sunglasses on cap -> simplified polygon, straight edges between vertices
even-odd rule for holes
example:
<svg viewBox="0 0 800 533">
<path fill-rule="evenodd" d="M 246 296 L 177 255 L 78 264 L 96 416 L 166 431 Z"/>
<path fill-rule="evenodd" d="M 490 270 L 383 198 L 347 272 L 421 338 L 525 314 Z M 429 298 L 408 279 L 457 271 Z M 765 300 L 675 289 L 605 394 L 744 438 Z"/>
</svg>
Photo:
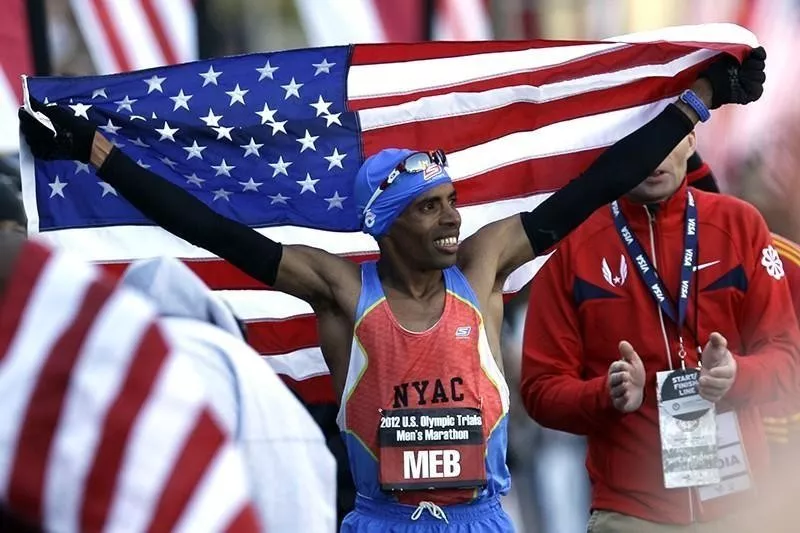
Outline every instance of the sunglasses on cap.
<svg viewBox="0 0 800 533">
<path fill-rule="evenodd" d="M 383 182 L 378 186 L 364 208 L 362 214 L 366 217 L 371 207 L 379 196 L 385 190 L 403 173 L 410 173 L 414 174 L 424 172 L 432 165 L 437 165 L 442 168 L 447 166 L 447 159 L 444 151 L 440 149 L 430 152 L 416 152 L 408 156 L 396 166 Z M 368 226 L 372 225 L 367 223 Z"/>
</svg>

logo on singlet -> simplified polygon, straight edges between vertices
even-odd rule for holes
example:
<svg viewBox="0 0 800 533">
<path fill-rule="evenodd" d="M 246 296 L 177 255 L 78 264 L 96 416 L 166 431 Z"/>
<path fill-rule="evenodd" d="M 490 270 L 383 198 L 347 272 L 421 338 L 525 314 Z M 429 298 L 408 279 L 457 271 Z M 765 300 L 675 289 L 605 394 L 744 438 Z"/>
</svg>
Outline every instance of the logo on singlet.
<svg viewBox="0 0 800 533">
<path fill-rule="evenodd" d="M 456 338 L 466 338 L 470 336 L 471 331 L 471 327 L 469 326 L 461 326 L 456 328 L 455 335 Z"/>
</svg>

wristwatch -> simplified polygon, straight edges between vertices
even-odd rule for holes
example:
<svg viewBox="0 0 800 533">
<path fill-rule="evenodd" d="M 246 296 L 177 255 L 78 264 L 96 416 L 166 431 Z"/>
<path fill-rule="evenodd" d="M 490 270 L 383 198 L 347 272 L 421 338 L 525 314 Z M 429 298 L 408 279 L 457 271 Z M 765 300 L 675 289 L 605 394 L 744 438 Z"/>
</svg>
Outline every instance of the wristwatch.
<svg viewBox="0 0 800 533">
<path fill-rule="evenodd" d="M 679 99 L 693 109 L 698 116 L 700 121 L 703 122 L 707 121 L 711 117 L 710 112 L 706 106 L 696 93 L 690 89 L 686 89 L 680 96 Z"/>
</svg>

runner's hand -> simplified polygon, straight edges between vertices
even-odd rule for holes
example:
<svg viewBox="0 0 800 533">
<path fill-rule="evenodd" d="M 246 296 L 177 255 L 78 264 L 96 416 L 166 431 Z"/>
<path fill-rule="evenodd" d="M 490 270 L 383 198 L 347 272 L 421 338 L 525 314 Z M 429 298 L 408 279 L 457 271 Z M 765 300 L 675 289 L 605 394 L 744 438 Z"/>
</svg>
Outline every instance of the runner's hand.
<svg viewBox="0 0 800 533">
<path fill-rule="evenodd" d="M 77 160 L 88 164 L 96 128 L 94 124 L 81 117 L 77 117 L 71 109 L 55 105 L 46 106 L 35 99 L 31 98 L 31 107 L 47 116 L 53 124 L 56 134 L 33 117 L 23 108 L 19 109 L 20 128 L 34 156 L 44 160 Z"/>
</svg>

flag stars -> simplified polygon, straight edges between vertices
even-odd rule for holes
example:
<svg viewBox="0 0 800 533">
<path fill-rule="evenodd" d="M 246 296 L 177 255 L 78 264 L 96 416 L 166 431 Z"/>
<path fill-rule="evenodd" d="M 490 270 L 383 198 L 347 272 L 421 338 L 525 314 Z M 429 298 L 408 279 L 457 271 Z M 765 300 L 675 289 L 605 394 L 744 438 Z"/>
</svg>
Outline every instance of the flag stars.
<svg viewBox="0 0 800 533">
<path fill-rule="evenodd" d="M 87 111 L 93 106 L 80 103 L 77 104 L 71 105 L 68 106 L 73 110 L 75 117 L 82 117 L 88 120 L 88 116 Z"/>
<path fill-rule="evenodd" d="M 269 123 L 274 122 L 274 116 L 277 111 L 277 109 L 274 110 L 269 108 L 268 104 L 264 103 L 263 111 L 255 112 L 261 118 L 261 124 Z"/>
<path fill-rule="evenodd" d="M 333 196 L 325 199 L 328 203 L 328 211 L 334 208 L 343 209 L 343 202 L 348 196 L 339 196 L 338 191 L 335 191 Z"/>
<path fill-rule="evenodd" d="M 224 188 L 221 188 L 214 191 L 212 191 L 214 195 L 212 202 L 217 200 L 221 198 L 229 202 L 229 198 L 233 193 L 225 190 Z"/>
<path fill-rule="evenodd" d="M 250 142 L 245 145 L 240 145 L 241 148 L 245 150 L 244 157 L 246 157 L 252 154 L 256 155 L 256 157 L 260 157 L 259 149 L 265 145 L 254 142 L 256 141 L 251 136 Z"/>
<path fill-rule="evenodd" d="M 320 95 L 316 103 L 308 104 L 316 110 L 316 116 L 318 117 L 323 114 L 329 114 L 328 108 L 332 105 L 332 102 L 328 102 L 324 101 L 323 97 Z"/>
<path fill-rule="evenodd" d="M 123 109 L 129 111 L 127 112 L 132 113 L 132 104 L 138 101 L 135 99 L 130 99 L 128 95 L 124 95 L 126 96 L 121 100 L 113 102 L 118 106 L 115 112 L 121 112 Z"/>
<path fill-rule="evenodd" d="M 217 79 L 223 72 L 214 72 L 213 65 L 209 66 L 209 70 L 204 73 L 198 73 L 204 80 L 202 87 L 204 87 L 209 84 L 214 84 L 212 85 L 218 86 Z"/>
<path fill-rule="evenodd" d="M 167 79 L 164 77 L 159 77 L 155 75 L 150 78 L 143 80 L 148 86 L 147 95 L 154 91 L 157 91 L 163 93 L 163 90 L 161 84 Z"/>
<path fill-rule="evenodd" d="M 275 163 L 268 163 L 268 165 L 274 169 L 272 177 L 276 177 L 278 174 L 282 174 L 288 176 L 287 168 L 293 163 L 288 161 L 285 162 L 281 156 L 279 156 L 279 160 Z"/>
<path fill-rule="evenodd" d="M 263 185 L 263 182 L 258 182 L 254 181 L 252 177 L 246 182 L 239 182 L 239 184 L 243 186 L 243 192 L 250 190 L 257 192 L 259 186 Z"/>
<path fill-rule="evenodd" d="M 258 81 L 262 81 L 265 78 L 274 79 L 273 73 L 279 69 L 279 67 L 275 67 L 271 66 L 270 61 L 267 61 L 265 65 L 260 68 L 256 68 L 256 70 L 260 75 Z"/>
<path fill-rule="evenodd" d="M 57 174 L 54 181 L 48 184 L 51 189 L 50 198 L 54 198 L 55 196 L 59 196 L 65 198 L 63 191 L 68 184 L 67 182 L 61 182 L 59 177 Z"/>
<path fill-rule="evenodd" d="M 88 174 L 90 173 L 89 166 L 87 163 L 84 163 L 80 161 L 74 161 L 75 165 L 76 163 L 76 168 L 75 172 L 76 176 L 78 173 L 85 172 Z"/>
<path fill-rule="evenodd" d="M 162 140 L 168 139 L 175 142 L 174 135 L 176 133 L 179 131 L 179 128 L 171 128 L 165 120 L 164 125 L 161 129 L 156 128 L 155 131 L 159 133 L 160 135 L 159 141 L 164 141 Z"/>
<path fill-rule="evenodd" d="M 115 138 L 114 138 L 110 140 L 111 144 L 117 148 L 121 149 L 121 148 L 125 146 L 125 144 L 121 142 L 120 142 Z"/>
<path fill-rule="evenodd" d="M 201 146 L 197 144 L 196 140 L 193 140 L 192 146 L 182 148 L 187 152 L 187 160 L 194 158 L 198 158 L 203 160 L 202 151 L 208 147 L 204 146 Z"/>
<path fill-rule="evenodd" d="M 233 140 L 230 134 L 234 127 L 229 127 L 220 126 L 218 127 L 212 128 L 217 134 L 217 141 L 223 138 L 227 138 L 229 140 Z"/>
<path fill-rule="evenodd" d="M 268 195 L 271 200 L 270 205 L 279 204 L 287 204 L 287 200 L 291 198 L 287 196 L 284 196 L 280 193 L 279 193 L 275 195 Z"/>
<path fill-rule="evenodd" d="M 108 120 L 106 124 L 107 125 L 99 126 L 99 130 L 100 129 L 106 132 L 106 133 L 116 135 L 117 131 L 121 129 L 121 127 L 114 125 L 111 119 L 108 119 Z"/>
<path fill-rule="evenodd" d="M 232 91 L 225 91 L 231 98 L 229 106 L 233 106 L 237 102 L 241 103 L 241 104 L 245 105 L 244 95 L 250 91 L 248 90 L 241 90 L 239 85 L 237 82 L 235 89 Z"/>
<path fill-rule="evenodd" d="M 219 127 L 219 120 L 223 118 L 222 114 L 218 116 L 214 114 L 213 110 L 210 107 L 208 113 L 205 117 L 199 117 L 205 124 L 206 126 L 211 127 Z"/>
<path fill-rule="evenodd" d="M 178 110 L 179 108 L 183 108 L 189 111 L 188 101 L 194 96 L 192 95 L 186 95 L 182 88 L 178 95 L 169 97 L 174 103 L 173 112 Z"/>
<path fill-rule="evenodd" d="M 143 142 L 139 136 L 135 140 L 131 140 L 131 143 L 137 146 L 144 148 L 148 148 L 150 146 L 149 145 Z"/>
<path fill-rule="evenodd" d="M 173 161 L 167 157 L 166 157 L 159 158 L 160 161 L 171 169 L 174 170 L 177 163 Z"/>
<path fill-rule="evenodd" d="M 301 144 L 300 154 L 306 150 L 310 148 L 311 150 L 316 151 L 315 143 L 319 136 L 311 136 L 308 130 L 306 128 L 304 137 L 296 139 L 297 142 Z"/>
<path fill-rule="evenodd" d="M 290 83 L 286 85 L 280 85 L 286 92 L 285 97 L 286 101 L 290 96 L 294 96 L 300 99 L 299 90 L 304 84 L 296 82 L 294 77 L 292 77 Z"/>
<path fill-rule="evenodd" d="M 323 61 L 319 63 L 313 63 L 312 66 L 316 68 L 314 76 L 316 77 L 318 74 L 323 73 L 330 74 L 330 68 L 336 65 L 336 63 L 328 63 L 327 58 L 323 58 Z"/>
<path fill-rule="evenodd" d="M 99 181 L 98 184 L 102 189 L 102 193 L 101 197 L 105 197 L 106 195 L 111 194 L 114 196 L 118 196 L 118 195 L 114 187 L 113 187 L 109 184 L 103 181 Z"/>
<path fill-rule="evenodd" d="M 285 121 L 273 122 L 269 123 L 269 126 L 273 127 L 272 128 L 272 136 L 276 135 L 279 131 L 285 134 L 287 133 L 286 129 L 285 128 L 285 124 L 288 122 L 284 120 Z"/>
<path fill-rule="evenodd" d="M 330 127 L 334 123 L 340 125 L 338 126 L 342 126 L 342 124 L 339 118 L 341 114 L 342 113 L 337 113 L 333 114 L 327 114 L 323 117 L 326 121 L 326 127 Z"/>
<path fill-rule="evenodd" d="M 230 177 L 230 171 L 237 167 L 232 165 L 228 165 L 223 157 L 221 164 L 219 165 L 212 165 L 210 166 L 216 170 L 215 176 L 223 175 L 229 177 Z"/>
<path fill-rule="evenodd" d="M 336 167 L 343 169 L 342 160 L 348 155 L 345 153 L 341 155 L 336 147 L 333 152 L 330 156 L 323 156 L 329 163 L 328 169 L 329 171 Z"/>
<path fill-rule="evenodd" d="M 141 159 L 137 159 L 136 163 L 142 168 L 147 169 L 148 169 L 152 166 L 151 165 L 144 163 Z"/>
<path fill-rule="evenodd" d="M 99 97 L 108 98 L 105 88 L 98 88 L 100 89 L 95 89 L 92 94 L 91 99 L 94 99 Z"/>
<path fill-rule="evenodd" d="M 309 173 L 306 173 L 306 176 L 304 180 L 296 181 L 302 188 L 300 194 L 310 190 L 312 192 L 316 194 L 315 185 L 321 180 L 317 179 L 312 179 Z"/>
<path fill-rule="evenodd" d="M 187 183 L 196 185 L 197 187 L 202 188 L 202 183 L 206 180 L 201 178 L 200 178 L 195 174 L 197 173 L 193 173 L 190 175 L 186 175 L 184 176 L 187 181 Z"/>
</svg>

